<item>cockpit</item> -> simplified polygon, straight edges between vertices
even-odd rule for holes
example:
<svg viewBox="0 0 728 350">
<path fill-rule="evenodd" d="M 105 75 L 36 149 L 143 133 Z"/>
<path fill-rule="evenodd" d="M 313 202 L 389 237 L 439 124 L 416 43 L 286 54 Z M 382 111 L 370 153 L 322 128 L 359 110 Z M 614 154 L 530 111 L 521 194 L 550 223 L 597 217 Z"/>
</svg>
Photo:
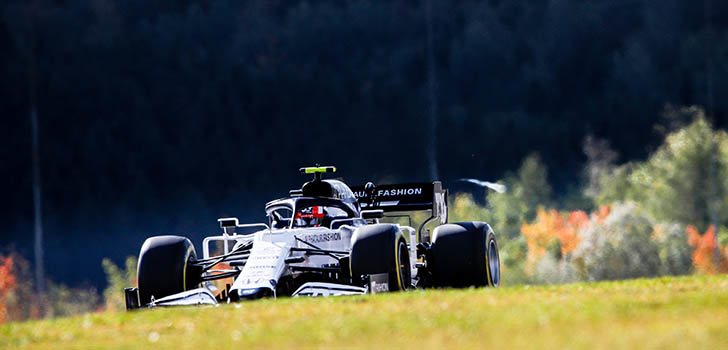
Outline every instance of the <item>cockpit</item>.
<svg viewBox="0 0 728 350">
<path fill-rule="evenodd" d="M 310 206 L 299 208 L 295 214 L 292 226 L 294 228 L 309 227 L 330 227 L 334 220 L 341 219 L 346 219 L 350 217 L 345 211 L 339 208 L 331 206 L 325 206 L 313 205 L 315 206 Z"/>
<path fill-rule="evenodd" d="M 271 229 L 301 228 L 320 227 L 335 228 L 339 224 L 347 223 L 351 224 L 355 222 L 362 221 L 356 207 L 350 204 L 336 199 L 305 197 L 301 197 L 279 200 L 268 204 L 266 211 Z"/>
<path fill-rule="evenodd" d="M 360 205 L 351 189 L 341 181 L 330 179 L 322 179 L 321 174 L 335 171 L 335 167 L 316 167 L 314 168 L 302 168 L 301 173 L 314 174 L 314 180 L 304 183 L 300 190 L 294 190 L 290 192 L 291 197 L 277 200 L 266 204 L 266 213 L 269 220 L 269 224 L 272 229 L 299 228 L 322 227 L 333 228 L 344 223 L 355 224 L 365 221 L 361 218 Z"/>
</svg>

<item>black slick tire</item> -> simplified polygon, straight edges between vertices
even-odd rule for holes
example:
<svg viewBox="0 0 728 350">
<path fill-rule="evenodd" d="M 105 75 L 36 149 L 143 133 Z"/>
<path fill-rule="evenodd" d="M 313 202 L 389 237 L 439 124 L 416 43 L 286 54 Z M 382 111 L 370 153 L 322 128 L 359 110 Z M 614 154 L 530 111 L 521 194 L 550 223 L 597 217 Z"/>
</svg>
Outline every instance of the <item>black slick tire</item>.
<svg viewBox="0 0 728 350">
<path fill-rule="evenodd" d="M 358 228 L 352 238 L 352 246 L 350 258 L 350 272 L 355 284 L 363 284 L 362 276 L 388 273 L 389 291 L 400 291 L 409 289 L 411 285 L 411 274 L 409 252 L 405 238 L 400 229 L 396 225 L 386 224 L 377 224 Z"/>
<path fill-rule="evenodd" d="M 157 299 L 195 288 L 201 281 L 201 275 L 190 268 L 189 262 L 196 260 L 196 253 L 193 245 L 188 238 L 177 236 L 157 236 L 146 239 L 140 251 L 137 274 L 140 302 L 142 306 L 150 303 L 152 296 Z"/>
<path fill-rule="evenodd" d="M 500 267 L 497 244 L 492 228 L 484 222 L 464 222 L 438 226 L 433 232 L 432 243 L 428 261 L 428 269 L 432 272 L 437 287 L 450 287 L 459 288 L 472 286 L 481 287 L 489 286 L 496 287 L 500 284 Z"/>
</svg>

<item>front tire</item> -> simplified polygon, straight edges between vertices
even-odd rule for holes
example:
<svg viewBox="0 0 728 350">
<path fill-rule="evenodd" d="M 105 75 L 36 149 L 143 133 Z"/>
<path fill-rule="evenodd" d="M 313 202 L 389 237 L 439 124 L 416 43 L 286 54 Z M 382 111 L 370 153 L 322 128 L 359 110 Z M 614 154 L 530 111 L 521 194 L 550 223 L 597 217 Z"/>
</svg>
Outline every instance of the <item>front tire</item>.
<svg viewBox="0 0 728 350">
<path fill-rule="evenodd" d="M 473 286 L 483 287 L 487 286 L 496 287 L 500 285 L 500 266 L 497 243 L 492 228 L 484 222 L 465 222 L 438 226 L 434 231 L 428 264 L 437 286 L 459 288 Z"/>
<path fill-rule="evenodd" d="M 155 236 L 147 239 L 141 248 L 139 257 L 137 275 L 141 306 L 151 302 L 153 296 L 155 300 L 194 288 L 201 282 L 201 274 L 190 267 L 189 262 L 196 260 L 196 253 L 193 245 L 188 238 L 177 236 Z"/>
<path fill-rule="evenodd" d="M 411 272 L 409 252 L 405 238 L 401 231 L 396 225 L 386 224 L 378 224 L 361 227 L 356 230 L 352 238 L 352 246 L 350 258 L 350 272 L 354 283 L 363 283 L 362 276 L 388 273 L 389 291 L 402 291 L 411 288 Z"/>
</svg>

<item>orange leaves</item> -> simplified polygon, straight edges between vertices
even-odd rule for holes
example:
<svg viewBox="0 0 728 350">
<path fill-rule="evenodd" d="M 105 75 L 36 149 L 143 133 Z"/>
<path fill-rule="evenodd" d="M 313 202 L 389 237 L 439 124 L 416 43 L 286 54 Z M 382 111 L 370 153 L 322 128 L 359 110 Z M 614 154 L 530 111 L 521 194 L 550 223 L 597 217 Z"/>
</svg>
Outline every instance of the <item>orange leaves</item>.
<svg viewBox="0 0 728 350">
<path fill-rule="evenodd" d="M 532 266 L 545 255 L 548 247 L 555 243 L 559 243 L 561 256 L 566 256 L 575 250 L 579 242 L 578 231 L 590 221 L 589 215 L 585 212 L 581 211 L 574 211 L 563 214 L 554 209 L 546 210 L 540 207 L 537 212 L 537 218 L 531 223 L 522 224 L 521 231 L 527 241 L 529 266 Z"/>
<path fill-rule="evenodd" d="M 4 323 L 8 317 L 8 298 L 14 290 L 16 286 L 16 280 L 15 275 L 13 272 L 13 260 L 12 255 L 8 257 L 0 257 L 0 324 Z"/>
<path fill-rule="evenodd" d="M 598 223 L 602 223 L 611 212 L 611 207 L 606 205 L 602 205 L 597 211 L 592 213 L 592 215 L 596 220 Z"/>
<path fill-rule="evenodd" d="M 15 277 L 13 273 L 13 260 L 12 255 L 6 258 L 0 257 L 0 291 L 4 292 L 11 289 L 15 287 Z"/>
<path fill-rule="evenodd" d="M 556 238 L 555 228 L 562 226 L 563 219 L 557 211 L 552 209 L 547 211 L 541 208 L 538 208 L 536 220 L 530 224 L 526 223 L 522 225 L 521 230 L 527 242 L 528 252 L 528 259 L 530 264 L 534 263 L 542 257 L 546 253 L 546 249 Z"/>
<path fill-rule="evenodd" d="M 716 250 L 715 228 L 712 224 L 702 236 L 696 227 L 689 225 L 686 230 L 689 245 L 694 249 L 692 256 L 693 266 L 697 272 L 705 274 L 728 273 L 728 247 L 718 247 L 719 263 L 716 265 L 714 257 Z"/>
<path fill-rule="evenodd" d="M 562 255 L 566 255 L 575 250 L 579 242 L 578 231 L 586 225 L 589 221 L 589 215 L 583 211 L 574 211 L 569 213 L 568 214 L 568 218 L 565 224 L 557 233 L 561 243 Z"/>
</svg>

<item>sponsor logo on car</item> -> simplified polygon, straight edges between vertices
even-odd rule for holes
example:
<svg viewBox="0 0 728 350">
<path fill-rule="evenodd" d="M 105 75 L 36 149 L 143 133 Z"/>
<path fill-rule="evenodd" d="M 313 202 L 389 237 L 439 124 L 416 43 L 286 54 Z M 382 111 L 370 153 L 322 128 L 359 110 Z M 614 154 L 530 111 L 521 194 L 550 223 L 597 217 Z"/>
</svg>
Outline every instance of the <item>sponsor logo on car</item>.
<svg viewBox="0 0 728 350">
<path fill-rule="evenodd" d="M 388 292 L 389 290 L 388 284 L 378 283 L 376 281 L 372 281 L 370 287 L 370 291 L 372 294 L 384 292 Z"/>
<path fill-rule="evenodd" d="M 401 188 L 399 189 L 390 189 L 378 190 L 375 195 L 379 197 L 395 196 L 422 195 L 424 189 L 420 188 Z M 354 194 L 356 198 L 362 198 L 367 197 L 366 191 L 355 191 Z"/>
<path fill-rule="evenodd" d="M 304 241 L 311 243 L 317 243 L 335 241 L 341 240 L 341 234 L 338 232 L 330 232 L 328 233 L 315 234 L 305 235 L 303 238 Z"/>
</svg>

